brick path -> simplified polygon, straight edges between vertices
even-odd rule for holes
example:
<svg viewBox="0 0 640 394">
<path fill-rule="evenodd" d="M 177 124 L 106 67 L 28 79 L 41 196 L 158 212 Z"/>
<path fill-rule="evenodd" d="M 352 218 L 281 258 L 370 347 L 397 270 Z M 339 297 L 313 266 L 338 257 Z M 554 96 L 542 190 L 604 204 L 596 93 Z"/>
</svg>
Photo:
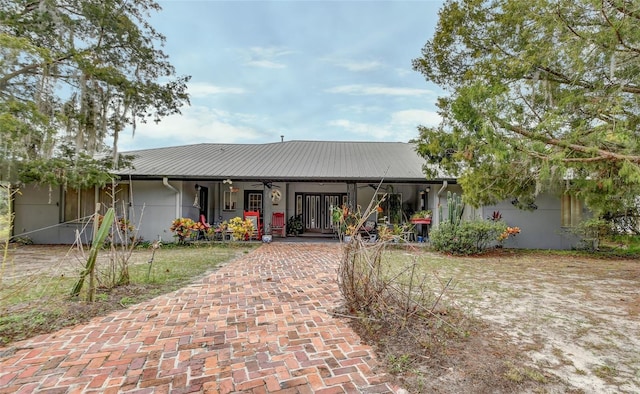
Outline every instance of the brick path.
<svg viewBox="0 0 640 394">
<path fill-rule="evenodd" d="M 335 279 L 341 246 L 337 244 L 306 244 L 272 243 L 234 261 L 193 285 L 127 309 L 94 319 L 89 323 L 17 343 L 14 348 L 0 349 L 0 393 L 119 393 L 123 392 L 136 393 L 381 393 L 397 391 L 378 368 L 372 349 L 363 344 L 344 319 L 334 318 L 326 313 L 342 301 Z"/>
</svg>

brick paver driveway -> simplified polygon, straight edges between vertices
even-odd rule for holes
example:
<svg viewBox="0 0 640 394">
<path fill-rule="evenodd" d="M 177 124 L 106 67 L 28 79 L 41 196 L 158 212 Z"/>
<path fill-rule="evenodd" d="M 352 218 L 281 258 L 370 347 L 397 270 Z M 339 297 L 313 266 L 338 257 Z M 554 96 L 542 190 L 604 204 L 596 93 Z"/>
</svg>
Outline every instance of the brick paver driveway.
<svg viewBox="0 0 640 394">
<path fill-rule="evenodd" d="M 309 244 L 275 243 L 262 246 L 253 252 L 234 261 L 194 284 L 180 290 L 79 326 L 17 343 L 13 348 L 0 349 L 0 392 L 95 393 L 180 393 L 195 392 L 218 393 L 335 393 L 350 392 L 375 393 L 396 391 L 377 368 L 372 349 L 364 345 L 343 319 L 331 317 L 328 312 L 342 301 L 336 282 L 336 270 L 340 256 L 340 244 Z"/>
</svg>

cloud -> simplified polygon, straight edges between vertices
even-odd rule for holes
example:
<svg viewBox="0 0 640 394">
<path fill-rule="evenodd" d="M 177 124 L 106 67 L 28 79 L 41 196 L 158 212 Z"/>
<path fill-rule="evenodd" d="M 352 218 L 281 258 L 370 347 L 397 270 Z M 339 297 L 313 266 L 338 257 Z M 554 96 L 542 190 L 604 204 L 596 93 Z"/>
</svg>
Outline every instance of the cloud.
<svg viewBox="0 0 640 394">
<path fill-rule="evenodd" d="M 199 143 L 231 143 L 256 142 L 265 135 L 250 125 L 259 124 L 261 120 L 255 116 L 246 114 L 221 111 L 202 106 L 193 106 L 183 109 L 183 115 L 174 115 L 166 117 L 158 124 L 151 122 L 144 124 L 139 124 L 135 132 L 135 137 L 125 132 L 120 135 L 119 150 L 130 150 L 149 147 L 172 146 Z"/>
<path fill-rule="evenodd" d="M 255 67 L 276 69 L 287 68 L 286 64 L 277 61 L 275 59 L 295 53 L 287 48 L 277 47 L 250 47 L 244 54 L 245 58 L 247 58 L 246 65 Z"/>
<path fill-rule="evenodd" d="M 425 126 L 436 126 L 440 124 L 442 119 L 440 115 L 437 112 L 424 110 L 417 110 L 404 110 L 395 112 L 391 114 L 391 123 L 399 125 L 407 125 L 416 126 L 420 125 Z"/>
<path fill-rule="evenodd" d="M 236 87 L 224 87 L 204 82 L 189 82 L 188 85 L 188 92 L 191 97 L 198 98 L 204 98 L 215 95 L 226 94 L 242 94 L 246 93 L 245 89 Z"/>
<path fill-rule="evenodd" d="M 440 123 L 441 118 L 436 112 L 423 110 L 404 110 L 392 113 L 387 121 L 379 124 L 360 122 L 356 122 L 346 119 L 341 119 L 330 121 L 329 126 L 339 128 L 343 130 L 345 134 L 351 133 L 368 137 L 366 139 L 382 141 L 401 141 L 405 142 L 418 136 L 417 128 L 419 125 L 426 126 L 435 126 Z"/>
<path fill-rule="evenodd" d="M 262 68 L 279 69 L 286 68 L 286 65 L 281 63 L 274 62 L 269 60 L 251 60 L 245 63 L 245 64 L 249 66 L 257 67 Z"/>
<path fill-rule="evenodd" d="M 433 93 L 431 90 L 425 89 L 380 86 L 372 85 L 363 85 L 354 84 L 350 85 L 337 86 L 326 90 L 325 91 L 329 93 L 354 95 L 375 95 L 398 96 L 414 96 L 429 95 Z"/>
<path fill-rule="evenodd" d="M 338 67 L 346 69 L 350 71 L 357 72 L 372 71 L 384 68 L 384 64 L 378 61 L 370 60 L 372 61 L 359 61 L 336 59 L 323 59 L 326 61 Z"/>
</svg>

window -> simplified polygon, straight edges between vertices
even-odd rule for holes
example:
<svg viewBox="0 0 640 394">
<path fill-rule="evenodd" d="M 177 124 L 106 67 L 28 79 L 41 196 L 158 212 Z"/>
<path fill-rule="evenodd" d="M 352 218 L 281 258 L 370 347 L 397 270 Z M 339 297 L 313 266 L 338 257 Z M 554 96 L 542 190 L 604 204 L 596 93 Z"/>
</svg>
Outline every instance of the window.
<svg viewBox="0 0 640 394">
<path fill-rule="evenodd" d="M 67 189 L 64 193 L 64 216 L 63 220 L 66 222 L 73 221 L 86 221 L 95 211 L 95 191 L 94 187 L 89 189 Z"/>
<path fill-rule="evenodd" d="M 380 204 L 381 210 L 378 211 L 378 218 L 380 222 L 384 218 L 386 218 L 386 222 L 394 224 L 398 224 L 402 223 L 403 219 L 402 204 L 402 193 L 387 193 L 385 199 Z M 379 193 L 377 196 L 377 201 L 381 201 L 386 194 Z"/>
<path fill-rule="evenodd" d="M 104 214 L 109 207 L 113 206 L 117 217 L 121 217 L 128 216 L 126 211 L 129 206 L 129 184 L 115 184 L 115 195 L 112 191 L 112 186 L 109 185 L 99 190 L 99 201 L 101 204 L 101 209 L 100 213 Z"/>
<path fill-rule="evenodd" d="M 88 188 L 86 189 L 67 189 L 64 193 L 64 221 L 86 221 L 89 217 L 95 213 L 96 193 L 96 188 Z M 129 204 L 129 184 L 117 184 L 115 187 L 115 195 L 112 191 L 111 185 L 101 188 L 98 192 L 98 201 L 101 205 L 99 213 L 104 214 L 109 207 L 114 206 L 117 217 L 124 217 Z"/>
<path fill-rule="evenodd" d="M 262 202 L 263 198 L 263 194 L 261 193 L 248 193 L 247 198 L 247 210 L 250 211 L 256 211 L 261 212 L 263 206 Z"/>
<path fill-rule="evenodd" d="M 224 191 L 223 196 L 223 210 L 228 211 L 236 210 L 237 204 L 237 192 L 236 192 L 229 190 L 228 191 Z"/>
<path fill-rule="evenodd" d="M 563 194 L 561 201 L 561 227 L 572 227 L 578 225 L 582 219 L 582 203 L 576 196 L 572 196 L 568 194 Z"/>
</svg>

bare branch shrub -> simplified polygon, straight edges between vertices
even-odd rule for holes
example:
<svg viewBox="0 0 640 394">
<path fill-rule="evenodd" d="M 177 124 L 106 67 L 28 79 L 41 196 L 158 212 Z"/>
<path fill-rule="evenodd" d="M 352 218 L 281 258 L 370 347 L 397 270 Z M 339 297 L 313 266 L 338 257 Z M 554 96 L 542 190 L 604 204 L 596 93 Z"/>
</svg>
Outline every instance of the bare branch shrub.
<svg viewBox="0 0 640 394">
<path fill-rule="evenodd" d="M 376 352 L 391 374 L 397 376 L 398 382 L 410 392 L 425 392 L 425 383 L 430 379 L 420 371 L 439 371 L 442 365 L 446 365 L 451 353 L 458 353 L 473 330 L 474 321 L 449 298 L 447 292 L 453 279 L 441 280 L 435 272 L 426 271 L 417 246 L 409 244 L 399 244 L 379 232 L 375 242 L 363 239 L 357 231 L 350 242 L 343 244 L 343 252 L 338 271 L 338 285 L 345 302 L 343 311 L 335 315 L 350 318 L 352 327 L 364 340 L 376 348 Z"/>
</svg>

